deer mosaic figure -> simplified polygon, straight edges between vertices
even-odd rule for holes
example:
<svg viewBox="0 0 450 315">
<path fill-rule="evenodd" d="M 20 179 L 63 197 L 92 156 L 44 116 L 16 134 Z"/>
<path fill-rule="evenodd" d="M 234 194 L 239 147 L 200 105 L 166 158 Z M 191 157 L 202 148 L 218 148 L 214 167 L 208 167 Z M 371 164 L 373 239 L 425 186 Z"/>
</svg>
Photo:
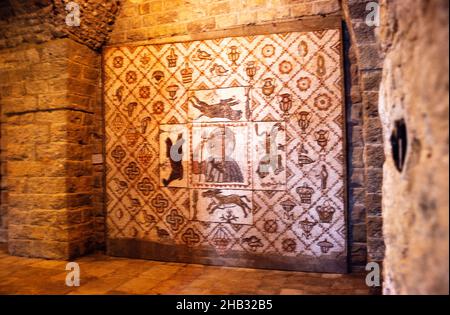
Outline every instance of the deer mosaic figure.
<svg viewBox="0 0 450 315">
<path fill-rule="evenodd" d="M 213 214 L 217 210 L 237 206 L 241 208 L 244 214 L 244 217 L 247 218 L 251 210 L 252 210 L 247 203 L 251 202 L 247 196 L 240 196 L 235 194 L 231 195 L 224 195 L 221 190 L 209 190 L 202 193 L 202 197 L 209 198 L 213 199 L 206 211 L 210 214 Z"/>
<path fill-rule="evenodd" d="M 285 151 L 285 146 L 280 144 L 276 144 L 276 139 L 278 132 L 284 130 L 283 126 L 279 123 L 274 125 L 270 131 L 266 131 L 262 133 L 259 133 L 258 124 L 255 124 L 255 130 L 258 137 L 265 136 L 264 148 L 265 146 L 265 154 L 260 161 L 258 166 L 257 173 L 261 179 L 266 178 L 269 174 L 271 168 L 273 172 L 276 176 L 277 175 L 284 171 L 282 155 L 277 153 L 279 151 Z"/>
</svg>

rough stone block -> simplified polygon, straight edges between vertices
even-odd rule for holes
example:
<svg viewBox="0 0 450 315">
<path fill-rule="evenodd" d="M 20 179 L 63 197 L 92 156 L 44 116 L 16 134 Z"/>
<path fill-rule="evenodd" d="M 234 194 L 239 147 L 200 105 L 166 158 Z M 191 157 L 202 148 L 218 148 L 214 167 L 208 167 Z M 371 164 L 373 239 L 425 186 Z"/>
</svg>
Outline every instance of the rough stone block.
<svg viewBox="0 0 450 315">
<path fill-rule="evenodd" d="M 56 123 L 51 125 L 50 129 L 51 133 L 51 141 L 54 142 L 74 143 L 81 144 L 89 144 L 89 137 L 88 128 L 80 125 L 72 124 L 60 123 Z"/>
<path fill-rule="evenodd" d="M 364 168 L 364 148 L 362 147 L 353 147 L 349 149 L 350 157 L 350 163 L 351 167 L 356 168 Z"/>
<path fill-rule="evenodd" d="M 365 201 L 366 206 L 368 215 L 375 216 L 380 216 L 382 212 L 382 198 L 381 194 L 366 194 Z"/>
<path fill-rule="evenodd" d="M 357 204 L 362 205 L 364 204 L 365 198 L 365 189 L 363 188 L 351 188 L 349 192 L 349 198 L 350 206 L 353 206 Z"/>
<path fill-rule="evenodd" d="M 41 209 L 47 209 L 51 210 L 66 209 L 68 202 L 68 198 L 66 194 L 53 194 L 49 195 L 39 194 L 40 195 L 32 194 L 23 194 L 9 193 L 9 207 L 26 210 Z"/>
<path fill-rule="evenodd" d="M 29 95 L 27 96 L 16 98 L 3 98 L 1 102 L 2 108 L 2 113 L 7 114 L 20 113 L 28 111 L 35 110 L 37 107 L 38 101 L 38 97 Z"/>
<path fill-rule="evenodd" d="M 382 169 L 370 169 L 366 171 L 366 188 L 368 193 L 382 194 L 381 193 L 382 191 L 383 173 Z"/>
<path fill-rule="evenodd" d="M 383 228 L 382 217 L 367 216 L 367 234 L 369 238 L 382 238 L 383 236 Z"/>
<path fill-rule="evenodd" d="M 33 144 L 18 144 L 10 143 L 8 142 L 6 146 L 6 159 L 10 160 L 11 161 L 20 161 L 33 160 L 35 157 L 35 145 Z"/>
<path fill-rule="evenodd" d="M 352 228 L 351 233 L 353 242 L 365 243 L 367 239 L 367 233 L 366 224 L 362 223 L 364 224 L 356 224 L 352 226 Z"/>
<path fill-rule="evenodd" d="M 383 142 L 383 138 L 381 122 L 379 118 L 369 118 L 364 121 L 364 142 L 370 144 L 368 143 L 375 144 L 382 144 Z"/>
<path fill-rule="evenodd" d="M 351 257 L 352 265 L 366 265 L 367 261 L 367 245 L 364 243 L 353 243 L 351 247 Z"/>
<path fill-rule="evenodd" d="M 379 104 L 378 106 L 379 100 L 379 95 L 378 91 L 374 92 L 365 92 L 367 91 L 363 92 L 363 102 L 364 108 L 363 113 L 365 118 L 378 118 L 379 116 Z"/>
<path fill-rule="evenodd" d="M 206 18 L 208 19 L 198 20 L 194 22 L 191 22 L 187 24 L 187 31 L 190 33 L 197 33 L 204 32 L 209 30 L 213 30 L 216 26 L 215 19 L 213 18 Z M 241 21 L 241 17 L 240 15 L 240 19 Z"/>
<path fill-rule="evenodd" d="M 378 92 L 379 90 L 382 77 L 382 73 L 381 70 L 373 70 L 369 71 L 365 70 L 366 71 L 361 71 L 360 76 L 360 80 L 362 84 L 364 92 Z"/>
<path fill-rule="evenodd" d="M 380 55 L 379 48 L 377 44 L 361 44 L 363 45 L 359 45 L 360 57 L 359 63 L 361 71 L 366 70 L 382 69 L 382 59 Z"/>
<path fill-rule="evenodd" d="M 49 135 L 50 130 L 48 124 L 29 124 L 31 125 L 21 126 L 7 125 L 5 129 L 7 134 L 7 140 L 9 143 L 20 144 L 44 144 L 48 143 L 50 138 Z"/>
<path fill-rule="evenodd" d="M 6 164 L 8 177 L 62 177 L 66 175 L 66 167 L 64 162 L 58 161 L 37 162 L 31 161 L 8 161 Z"/>
<path fill-rule="evenodd" d="M 365 22 L 361 21 L 360 22 L 356 21 L 352 24 L 353 31 L 355 36 L 358 43 L 376 43 L 375 28 L 367 25 Z M 367 16 L 368 11 L 366 11 L 364 17 Z"/>
<path fill-rule="evenodd" d="M 364 145 L 363 133 L 363 129 L 359 126 L 354 126 L 349 130 L 351 137 L 351 142 L 352 146 L 359 147 L 363 147 Z"/>
<path fill-rule="evenodd" d="M 82 162 L 78 161 L 67 161 L 65 164 L 66 176 L 68 177 L 72 177 L 91 176 L 92 174 L 92 165 L 90 161 L 86 161 Z"/>
<path fill-rule="evenodd" d="M 368 257 L 369 261 L 381 262 L 384 260 L 386 247 L 384 242 L 383 239 L 375 239 L 369 238 L 368 241 Z"/>
<path fill-rule="evenodd" d="M 360 205 L 356 205 L 352 207 L 351 212 L 351 222 L 354 224 L 366 224 L 366 209 L 364 206 Z"/>
<path fill-rule="evenodd" d="M 384 147 L 381 143 L 380 145 L 376 144 L 376 145 L 375 145 L 370 144 L 366 145 L 364 154 L 365 158 L 365 163 L 366 167 L 371 168 L 382 168 L 385 161 Z"/>
</svg>

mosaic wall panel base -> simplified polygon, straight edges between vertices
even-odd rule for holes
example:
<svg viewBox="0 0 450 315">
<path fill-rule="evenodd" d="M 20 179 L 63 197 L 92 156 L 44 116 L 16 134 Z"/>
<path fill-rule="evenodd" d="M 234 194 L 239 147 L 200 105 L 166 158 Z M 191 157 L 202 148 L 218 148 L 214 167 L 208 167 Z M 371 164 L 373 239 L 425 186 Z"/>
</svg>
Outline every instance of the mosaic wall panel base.
<svg viewBox="0 0 450 315">
<path fill-rule="evenodd" d="M 108 250 L 111 255 L 171 261 L 251 267 L 324 272 L 345 272 L 347 258 L 345 208 L 344 127 L 342 98 L 341 44 L 340 29 L 333 30 L 238 37 L 145 46 L 108 48 L 104 54 L 107 151 L 107 202 Z"/>
</svg>

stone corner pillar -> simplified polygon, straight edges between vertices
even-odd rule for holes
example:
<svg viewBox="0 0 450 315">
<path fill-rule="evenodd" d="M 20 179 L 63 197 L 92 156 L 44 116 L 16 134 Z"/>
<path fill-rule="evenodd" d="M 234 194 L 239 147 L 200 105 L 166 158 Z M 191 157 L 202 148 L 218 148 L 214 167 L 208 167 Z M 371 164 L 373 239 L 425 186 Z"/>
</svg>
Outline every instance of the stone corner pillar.
<svg viewBox="0 0 450 315">
<path fill-rule="evenodd" d="M 92 140 L 94 121 L 101 108 L 99 100 L 100 60 L 99 54 L 88 48 L 69 39 L 60 39 L 37 45 L 22 46 L 9 50 L 0 50 L 0 82 L 1 94 L 0 103 L 2 123 L 2 162 L 5 166 L 2 176 L 3 186 L 7 192 L 8 232 L 8 250 L 13 255 L 54 259 L 71 259 L 89 252 L 95 246 L 94 216 L 93 212 L 94 196 L 92 154 L 96 154 Z"/>
</svg>

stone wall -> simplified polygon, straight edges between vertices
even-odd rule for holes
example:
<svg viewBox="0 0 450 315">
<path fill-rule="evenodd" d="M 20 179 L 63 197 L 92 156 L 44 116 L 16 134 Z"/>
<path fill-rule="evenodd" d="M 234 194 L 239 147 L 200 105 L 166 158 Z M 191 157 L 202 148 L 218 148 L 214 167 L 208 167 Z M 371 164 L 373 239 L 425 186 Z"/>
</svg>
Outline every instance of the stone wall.
<svg viewBox="0 0 450 315">
<path fill-rule="evenodd" d="M 116 0 L 77 0 L 80 10 L 80 25 L 76 27 L 66 25 L 66 18 L 70 11 L 66 11 L 66 5 L 72 0 L 10 0 L 0 2 L 0 48 L 6 47 L 11 48 L 26 43 L 44 43 L 53 39 L 69 37 L 95 50 L 100 49 L 105 41 L 113 26 L 116 14 L 120 6 L 120 1 Z"/>
<path fill-rule="evenodd" d="M 383 203 L 384 234 L 386 243 L 385 274 L 385 294 L 448 294 L 449 286 L 449 172 L 448 130 L 449 101 L 448 86 L 449 58 L 448 43 L 449 3 L 445 0 L 421 1 L 422 0 L 404 1 L 383 1 L 383 22 L 380 35 L 382 45 L 386 54 L 380 98 L 380 113 L 382 120 L 387 161 L 384 170 Z M 396 123 L 403 119 L 406 124 L 408 144 L 405 163 L 401 171 L 395 166 L 393 150 L 397 137 L 391 138 L 395 130 Z"/>
<path fill-rule="evenodd" d="M 367 4 L 374 1 L 360 0 L 358 1 L 342 1 L 343 13 L 348 29 L 351 47 L 346 55 L 349 61 L 347 79 L 351 81 L 347 85 L 348 89 L 347 98 L 349 138 L 348 142 L 352 144 L 349 153 L 350 176 L 351 180 L 350 189 L 350 202 L 354 203 L 350 209 L 350 221 L 353 241 L 352 252 L 353 257 L 361 260 L 366 257 L 367 261 L 382 263 L 384 258 L 385 246 L 383 241 L 381 204 L 382 200 L 381 188 L 383 176 L 382 170 L 385 159 L 383 148 L 383 141 L 378 110 L 378 94 L 382 71 L 382 58 L 376 36 L 377 27 L 366 24 L 367 10 Z"/>
<path fill-rule="evenodd" d="M 326 15 L 341 15 L 339 0 L 211 0 L 162 0 L 136 1 L 124 0 L 109 42 L 111 44 L 141 41 L 162 37 L 199 33 L 202 32 L 229 29 L 244 25 L 264 24 L 270 22 L 294 20 L 303 17 Z"/>
<path fill-rule="evenodd" d="M 93 125 L 93 108 L 97 107 L 100 70 L 100 57 L 88 48 L 69 39 L 60 39 L 36 46 L 1 51 L 2 77 L 10 84 L 2 86 L 2 137 L 5 143 L 4 161 L 6 166 L 5 175 L 8 203 L 8 245 L 10 253 L 17 255 L 35 256 L 48 258 L 71 257 L 85 252 L 94 244 L 92 196 L 93 190 L 91 129 Z"/>
<path fill-rule="evenodd" d="M 83 253 L 93 247 L 104 248 L 105 232 L 103 198 L 103 112 L 101 98 L 101 56 L 96 50 L 102 46 L 113 24 L 119 1 L 79 1 L 81 12 L 81 27 L 68 27 L 65 22 L 66 12 L 63 5 L 69 1 L 53 1 L 41 0 L 29 1 L 11 0 L 2 2 L 0 7 L 0 107 L 2 112 L 1 141 L 1 176 L 0 241 L 6 241 L 9 233 L 9 249 L 13 254 L 54 258 L 65 258 Z"/>
</svg>

